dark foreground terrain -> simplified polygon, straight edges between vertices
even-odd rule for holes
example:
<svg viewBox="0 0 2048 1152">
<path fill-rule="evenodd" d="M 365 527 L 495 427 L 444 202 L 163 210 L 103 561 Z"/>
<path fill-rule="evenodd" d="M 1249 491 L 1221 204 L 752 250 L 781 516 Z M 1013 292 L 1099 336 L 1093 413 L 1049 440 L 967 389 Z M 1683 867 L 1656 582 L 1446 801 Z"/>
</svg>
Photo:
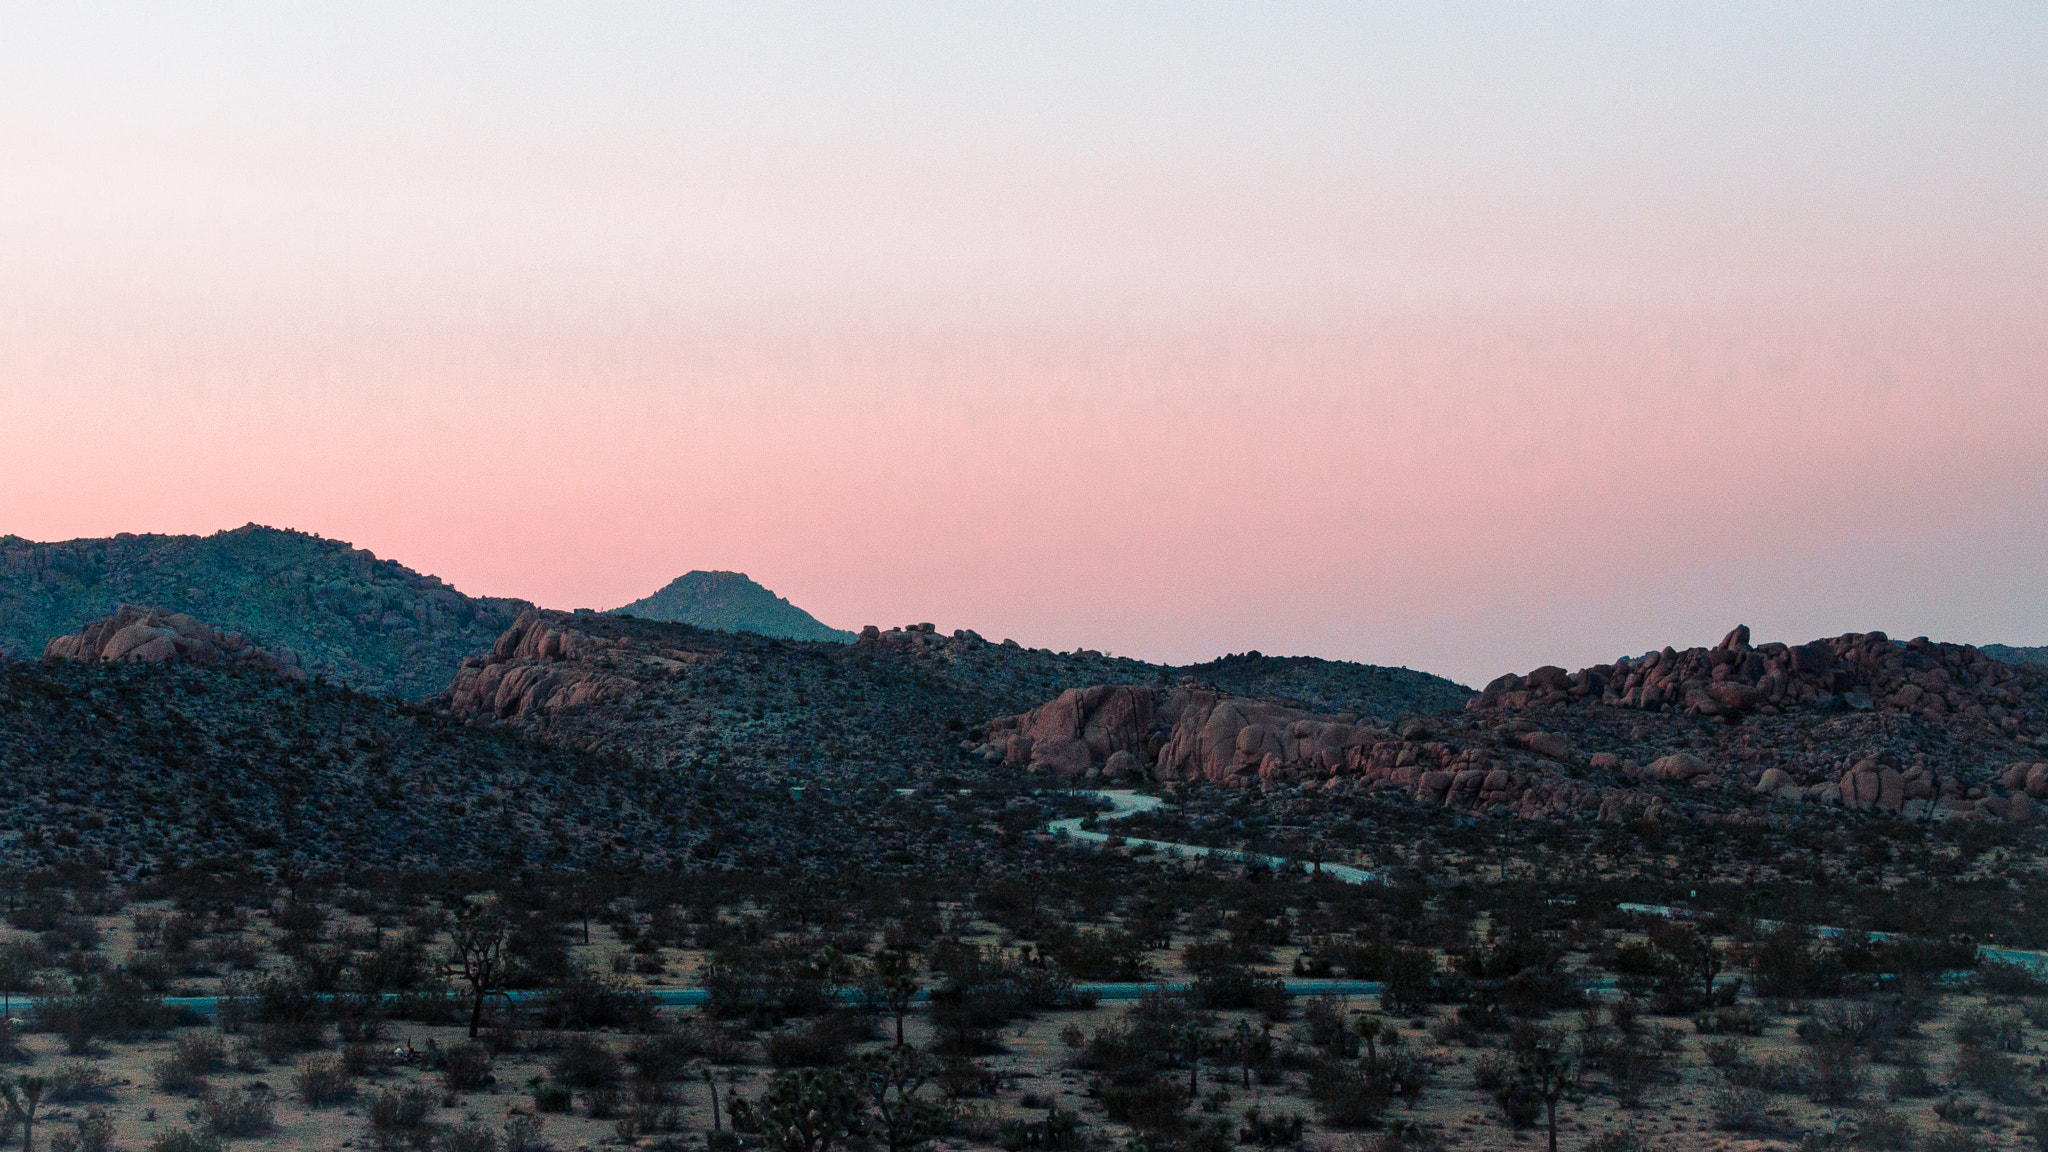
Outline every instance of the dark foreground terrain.
<svg viewBox="0 0 2048 1152">
<path fill-rule="evenodd" d="M 0 664 L 1 994 L 32 998 L 0 1025 L 20 1131 L 59 1149 L 692 1147 L 800 1152 L 919 1149 L 1526 1148 L 1595 1148 L 2048 1148 L 2048 986 L 2029 966 L 2048 943 L 2043 909 L 2048 670 L 1960 646 L 1858 633 L 1799 645 L 1724 641 L 1594 668 L 1501 677 L 1480 694 L 1410 671 L 1246 654 L 1186 669 L 1035 650 L 920 625 L 810 643 L 606 615 L 524 610 L 469 651 L 429 701 L 366 693 L 189 615 L 137 608 L 103 623 L 71 622 L 60 659 Z M 1104 786 L 1150 792 L 1158 808 L 1094 825 L 1106 842 L 1054 834 L 1049 822 L 1093 813 Z M 1141 1000 L 1098 998 L 1090 983 L 1160 985 Z M 1140 839 L 1252 853 L 1187 859 Z M 1326 997 L 1284 980 L 1363 981 Z M 665 1006 L 659 992 L 703 988 L 709 1002 Z M 1372 883 L 1340 883 L 1322 863 L 1370 870 Z"/>
</svg>

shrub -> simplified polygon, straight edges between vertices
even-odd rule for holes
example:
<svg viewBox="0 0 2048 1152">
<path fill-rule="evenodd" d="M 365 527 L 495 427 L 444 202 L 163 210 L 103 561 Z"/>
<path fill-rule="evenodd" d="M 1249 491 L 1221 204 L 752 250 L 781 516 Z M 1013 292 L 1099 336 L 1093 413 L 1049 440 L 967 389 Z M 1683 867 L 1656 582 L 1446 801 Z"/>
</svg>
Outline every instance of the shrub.
<svg viewBox="0 0 2048 1152">
<path fill-rule="evenodd" d="M 384 1089 L 370 1100 L 367 1111 L 371 1127 L 381 1133 L 394 1133 L 418 1130 L 423 1127 L 434 1106 L 432 1094 L 422 1086 L 415 1085 L 400 1089 Z"/>
<path fill-rule="evenodd" d="M 551 1064 L 551 1074 L 555 1080 L 572 1088 L 596 1089 L 614 1086 L 620 1075 L 620 1060 L 612 1050 L 600 1041 L 586 1034 L 571 1037 Z"/>
<path fill-rule="evenodd" d="M 1886 1084 L 1886 1095 L 1893 1100 L 1908 1097 L 1926 1097 L 1935 1094 L 1935 1085 L 1922 1067 L 1907 1067 L 1895 1072 Z"/>
<path fill-rule="evenodd" d="M 2016 1010 L 1996 1014 L 1982 1007 L 1973 1007 L 1960 1014 L 1954 1027 L 1954 1036 L 1959 1045 L 1988 1047 L 2003 1052 L 2024 1052 L 2025 1031 L 2021 1013 Z"/>
<path fill-rule="evenodd" d="M 1106 1115 L 1110 1120 L 1148 1131 L 1172 1130 L 1182 1123 L 1188 1101 L 1184 1088 L 1175 1080 L 1152 1079 L 1137 1084 L 1109 1085 L 1101 1090 L 1100 1097 Z"/>
<path fill-rule="evenodd" d="M 274 1123 L 274 1107 L 268 1092 L 254 1086 L 247 1088 L 234 1088 L 222 1093 L 209 1093 L 201 1098 L 198 1107 L 208 1129 L 219 1136 L 247 1137 L 261 1134 L 270 1130 Z"/>
<path fill-rule="evenodd" d="M 442 1072 L 448 1088 L 453 1091 L 466 1092 L 481 1089 L 495 1082 L 492 1073 L 493 1063 L 491 1053 L 484 1045 L 474 1042 L 467 1042 L 452 1047 L 445 1056 Z"/>
<path fill-rule="evenodd" d="M 441 1148 L 446 1152 L 498 1152 L 498 1136 L 480 1123 L 468 1122 L 449 1129 L 441 1137 Z"/>
<path fill-rule="evenodd" d="M 1958 1049 L 1955 1071 L 1957 1081 L 1981 1092 L 2002 1104 L 2021 1105 L 2030 1101 L 2030 1095 L 2019 1065 L 2008 1055 L 1982 1046 L 1966 1045 Z"/>
<path fill-rule="evenodd" d="M 1985 1146 L 1978 1136 L 1964 1129 L 1946 1125 L 1927 1137 L 1920 1146 L 1922 1152 L 1982 1152 Z"/>
<path fill-rule="evenodd" d="M 535 1077 L 530 1085 L 536 1110 L 543 1113 L 566 1113 L 571 1110 L 573 1102 L 573 1092 L 568 1086 Z"/>
<path fill-rule="evenodd" d="M 46 1100 L 56 1103 L 66 1103 L 87 1100 L 103 1100 L 109 1097 L 116 1082 L 113 1077 L 95 1065 L 75 1061 L 59 1066 L 51 1077 L 45 1096 Z"/>
<path fill-rule="evenodd" d="M 1507 1082 L 1513 1071 L 1513 1063 L 1502 1053 L 1490 1051 L 1481 1054 L 1474 1062 L 1472 1068 L 1472 1078 L 1474 1087 L 1484 1092 L 1493 1092 Z"/>
<path fill-rule="evenodd" d="M 316 1107 L 338 1102 L 353 1094 L 354 1086 L 344 1062 L 338 1057 L 309 1057 L 300 1062 L 294 1076 L 294 1087 L 300 1097 L 307 1105 Z"/>
<path fill-rule="evenodd" d="M 1912 1146 L 1912 1130 L 1910 1122 L 1903 1114 L 1880 1108 L 1869 1108 L 1857 1117 L 1855 1142 L 1858 1148 L 1878 1152 L 1902 1152 Z"/>
<path fill-rule="evenodd" d="M 1844 1037 L 1827 1037 L 1814 1042 L 1807 1051 L 1806 1060 L 1810 1073 L 1807 1082 L 1807 1089 L 1812 1099 L 1820 1102 L 1839 1103 L 1855 1099 L 1868 1078 L 1860 1055 L 1852 1041 Z"/>
<path fill-rule="evenodd" d="M 1762 1035 L 1772 1022 L 1772 1016 L 1759 1004 L 1741 1004 L 1710 1009 L 1693 1017 L 1694 1030 L 1701 1035 L 1738 1035 L 1754 1037 Z"/>
<path fill-rule="evenodd" d="M 1735 1131 L 1754 1131 L 1764 1127 L 1768 1098 L 1763 1092 L 1731 1083 L 1716 1089 L 1709 1098 L 1709 1111 L 1717 1127 Z"/>
<path fill-rule="evenodd" d="M 149 1145 L 149 1152 L 223 1152 L 224 1144 L 219 1136 L 211 1132 L 198 1132 L 181 1128 L 169 1128 L 157 1134 Z"/>
<path fill-rule="evenodd" d="M 507 1121 L 501 1152 L 549 1152 L 550 1147 L 544 1139 L 542 1120 L 537 1116 L 517 1116 Z"/>
<path fill-rule="evenodd" d="M 1976 985 L 1985 992 L 2000 995 L 2037 995 L 2048 991 L 2048 985 L 2035 972 L 2024 966 L 1984 958 L 1978 962 L 1975 977 Z"/>
<path fill-rule="evenodd" d="M 1328 1124 L 1342 1128 L 1358 1128 L 1375 1126 L 1388 1105 L 1391 1095 L 1386 1085 L 1362 1070 L 1345 1063 L 1324 1061 L 1310 1071 L 1307 1092 Z"/>
<path fill-rule="evenodd" d="M 197 1033 L 183 1037 L 170 1055 L 156 1064 L 153 1070 L 158 1087 L 165 1092 L 186 1095 L 202 1095 L 208 1088 L 207 1075 L 221 1066 L 225 1058 L 225 1043 L 217 1033 Z"/>
</svg>

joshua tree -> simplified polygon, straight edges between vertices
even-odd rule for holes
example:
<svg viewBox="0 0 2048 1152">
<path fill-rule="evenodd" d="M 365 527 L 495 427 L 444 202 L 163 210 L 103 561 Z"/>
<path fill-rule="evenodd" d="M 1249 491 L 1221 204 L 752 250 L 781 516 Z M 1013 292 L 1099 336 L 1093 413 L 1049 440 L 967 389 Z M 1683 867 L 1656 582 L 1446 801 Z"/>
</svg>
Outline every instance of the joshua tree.
<svg viewBox="0 0 2048 1152">
<path fill-rule="evenodd" d="M 460 916 L 452 928 L 449 964 L 457 970 L 472 989 L 472 1009 L 468 1035 L 473 1039 L 479 1034 L 485 1002 L 502 977 L 503 955 L 507 937 L 507 924 L 494 908 L 488 906 Z"/>
<path fill-rule="evenodd" d="M 33 1152 L 33 1130 L 37 1108 L 46 1086 L 46 1081 L 40 1077 L 20 1074 L 12 1082 L 0 1081 L 0 1096 L 10 1114 L 23 1128 L 22 1152 Z"/>
<path fill-rule="evenodd" d="M 916 978 L 916 961 L 910 954 L 889 950 L 878 952 L 872 964 L 872 974 L 875 999 L 891 1012 L 895 1021 L 895 1042 L 898 1049 L 905 1047 L 904 1030 L 904 1018 L 919 988 Z"/>
<path fill-rule="evenodd" d="M 1583 1098 L 1578 1086 L 1578 1072 L 1575 1061 L 1554 1038 L 1546 1038 L 1522 1054 L 1518 1062 L 1517 1078 L 1544 1103 L 1546 1114 L 1549 1152 L 1557 1152 L 1557 1131 L 1556 1106 L 1561 1099 L 1576 1103 Z"/>
</svg>

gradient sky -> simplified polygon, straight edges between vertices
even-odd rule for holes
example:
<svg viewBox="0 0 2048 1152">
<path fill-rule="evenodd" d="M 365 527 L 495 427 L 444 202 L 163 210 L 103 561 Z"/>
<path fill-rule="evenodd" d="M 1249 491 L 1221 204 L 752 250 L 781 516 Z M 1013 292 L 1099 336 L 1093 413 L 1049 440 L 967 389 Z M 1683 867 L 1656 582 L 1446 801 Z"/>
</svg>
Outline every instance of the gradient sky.
<svg viewBox="0 0 2048 1152">
<path fill-rule="evenodd" d="M 477 592 L 567 607 L 623 604 L 691 568 L 740 569 L 837 626 L 928 621 L 1041 646 L 1183 661 L 1248 649 L 1412 665 L 1480 684 L 1499 672 L 1714 641 L 1737 622 L 1786 641 L 1867 628 L 1972 642 L 2048 643 L 2048 6 L 2029 4 L 1144 5 L 4 5 L 0 30 L 0 531 L 48 540 L 129 531 L 206 532 L 254 521 L 341 537 Z"/>
</svg>

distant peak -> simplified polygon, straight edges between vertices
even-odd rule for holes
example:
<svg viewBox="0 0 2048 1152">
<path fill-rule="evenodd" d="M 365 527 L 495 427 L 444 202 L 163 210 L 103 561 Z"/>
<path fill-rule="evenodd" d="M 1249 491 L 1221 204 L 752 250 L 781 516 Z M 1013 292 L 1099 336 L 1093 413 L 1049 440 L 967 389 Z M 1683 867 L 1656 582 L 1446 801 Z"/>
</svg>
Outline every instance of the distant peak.
<svg viewBox="0 0 2048 1152">
<path fill-rule="evenodd" d="M 685 623 L 704 628 L 733 632 L 743 631 L 786 639 L 848 642 L 854 638 L 851 632 L 833 629 L 740 572 L 717 570 L 694 570 L 676 578 L 650 596 L 613 610 L 613 614 L 628 615 L 650 620 Z"/>
</svg>

